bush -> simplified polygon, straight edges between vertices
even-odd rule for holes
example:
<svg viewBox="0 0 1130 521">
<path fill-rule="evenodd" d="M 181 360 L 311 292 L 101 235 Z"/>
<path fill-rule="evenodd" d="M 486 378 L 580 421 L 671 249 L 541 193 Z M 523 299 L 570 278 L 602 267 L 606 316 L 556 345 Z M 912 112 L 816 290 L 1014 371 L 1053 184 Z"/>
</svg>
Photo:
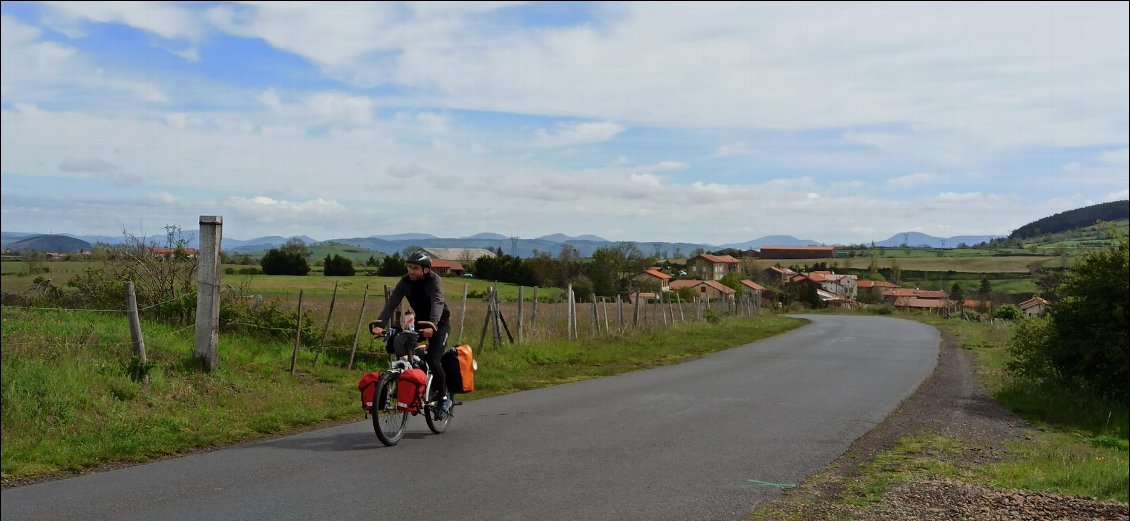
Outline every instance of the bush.
<svg viewBox="0 0 1130 521">
<path fill-rule="evenodd" d="M 1017 320 L 1024 316 L 1023 312 L 1016 306 L 1011 304 L 1006 304 L 999 307 L 994 313 L 994 317 L 1007 320 Z"/>
<path fill-rule="evenodd" d="M 1071 390 L 1080 390 L 1102 398 L 1130 402 L 1130 288 L 1130 268 L 1126 235 L 1118 234 L 1111 246 L 1106 249 L 1090 253 L 1065 273 L 1056 291 L 1057 302 L 1049 308 L 1047 324 L 1041 328 L 1033 325 L 1019 328 L 1009 346 L 1014 359 L 1009 365 L 1020 377 L 1050 381 Z"/>
<path fill-rule="evenodd" d="M 261 264 L 264 274 L 271 275 L 306 275 L 311 270 L 305 258 L 301 253 L 276 249 L 272 249 L 261 259 Z"/>
<path fill-rule="evenodd" d="M 324 263 L 324 276 L 354 276 L 356 273 L 352 260 L 341 256 L 340 254 L 334 254 L 332 258 L 327 254 Z"/>
</svg>

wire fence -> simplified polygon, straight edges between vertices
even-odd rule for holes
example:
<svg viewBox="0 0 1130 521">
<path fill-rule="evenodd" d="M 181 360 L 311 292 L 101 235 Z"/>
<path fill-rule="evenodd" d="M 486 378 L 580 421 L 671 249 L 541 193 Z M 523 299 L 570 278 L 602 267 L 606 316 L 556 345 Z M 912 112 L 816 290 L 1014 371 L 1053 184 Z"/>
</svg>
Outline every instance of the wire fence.
<svg viewBox="0 0 1130 521">
<path fill-rule="evenodd" d="M 538 288 L 522 288 L 521 299 L 501 300 L 493 285 L 484 297 L 465 297 L 447 303 L 450 313 L 451 345 L 470 344 L 478 350 L 560 339 L 584 342 L 639 332 L 655 331 L 680 325 L 714 320 L 726 316 L 756 316 L 762 310 L 759 295 L 750 293 L 685 301 L 676 293 L 635 294 L 618 297 L 598 297 L 591 294 L 581 303 L 568 290 L 564 297 L 534 299 Z M 294 338 L 296 345 L 320 353 L 349 353 L 350 367 L 355 354 L 383 353 L 383 346 L 374 341 L 363 325 L 378 318 L 388 299 L 383 292 L 359 298 L 322 297 L 309 299 L 277 298 L 269 302 L 259 295 L 245 295 L 229 289 L 224 298 L 237 307 L 245 306 L 250 313 L 221 319 L 221 332 L 258 332 L 277 339 Z M 106 347 L 136 347 L 138 342 L 193 341 L 194 322 L 156 335 L 142 334 L 131 342 L 101 342 Z M 4 312 L 15 309 L 45 313 L 92 313 L 123 314 L 122 326 L 128 331 L 130 309 L 111 309 L 3 305 Z M 142 312 L 169 305 L 196 295 L 189 293 L 140 306 L 136 311 Z M 257 322 L 255 312 L 268 305 L 276 307 L 274 320 Z M 5 348 L 26 348 L 26 343 L 6 341 Z M 296 316 L 301 306 L 303 317 Z"/>
</svg>

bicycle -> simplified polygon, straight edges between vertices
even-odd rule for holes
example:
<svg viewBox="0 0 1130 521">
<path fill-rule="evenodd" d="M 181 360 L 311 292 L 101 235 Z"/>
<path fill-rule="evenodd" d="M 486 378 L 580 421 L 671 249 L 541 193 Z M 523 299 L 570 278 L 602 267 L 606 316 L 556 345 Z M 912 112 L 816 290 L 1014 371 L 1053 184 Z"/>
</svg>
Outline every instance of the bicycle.
<svg viewBox="0 0 1130 521">
<path fill-rule="evenodd" d="M 432 379 L 431 369 L 423 358 L 425 346 L 419 345 L 420 337 L 418 331 L 408 331 L 398 328 L 388 328 L 381 336 L 386 340 L 386 351 L 390 356 L 389 370 L 383 371 L 376 384 L 372 408 L 374 430 L 379 440 L 386 446 L 393 446 L 404 436 L 409 414 L 414 416 L 422 412 L 428 427 L 434 434 L 442 434 L 450 424 L 454 408 L 462 403 L 453 403 L 442 419 L 435 419 L 437 409 L 443 405 L 439 401 L 445 395 L 444 390 L 433 391 L 431 387 Z M 411 403 L 398 402 L 397 393 L 401 374 L 412 368 L 423 369 L 426 375 L 425 399 L 421 401 L 417 395 Z M 436 329 L 433 323 L 422 321 L 417 324 L 418 329 Z M 370 331 L 380 326 L 380 322 L 370 322 L 369 327 Z"/>
</svg>

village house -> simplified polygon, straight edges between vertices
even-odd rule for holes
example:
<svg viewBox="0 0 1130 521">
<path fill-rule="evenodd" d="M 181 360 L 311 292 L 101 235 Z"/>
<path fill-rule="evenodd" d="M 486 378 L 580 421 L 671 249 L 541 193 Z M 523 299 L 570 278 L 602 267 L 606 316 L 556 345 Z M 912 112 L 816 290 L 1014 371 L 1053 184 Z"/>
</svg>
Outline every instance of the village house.
<svg viewBox="0 0 1130 521">
<path fill-rule="evenodd" d="M 762 296 L 765 289 L 764 287 L 748 279 L 743 279 L 738 282 L 742 285 L 742 289 L 747 293 L 753 295 Z"/>
<path fill-rule="evenodd" d="M 169 257 L 173 256 L 177 250 L 176 248 L 160 247 L 155 247 L 150 250 L 153 253 L 160 256 Z M 195 258 L 197 251 L 195 248 L 182 248 L 188 258 Z"/>
<path fill-rule="evenodd" d="M 432 271 L 441 276 L 463 276 L 466 271 L 461 263 L 444 259 L 437 258 L 433 258 L 431 269 Z"/>
<path fill-rule="evenodd" d="M 433 259 L 440 259 L 462 263 L 472 263 L 480 257 L 496 257 L 495 252 L 482 248 L 422 248 L 422 251 L 428 254 Z"/>
<path fill-rule="evenodd" d="M 1035 296 L 1017 305 L 1024 314 L 1029 317 L 1041 317 L 1045 312 L 1050 302 L 1040 297 Z"/>
<path fill-rule="evenodd" d="M 691 288 L 695 290 L 701 299 L 718 300 L 732 300 L 736 294 L 735 290 L 714 280 L 688 280 L 678 280 L 670 282 L 670 289 L 675 291 L 685 288 Z"/>
<path fill-rule="evenodd" d="M 770 266 L 762 271 L 764 281 L 775 284 L 783 284 L 789 282 L 797 273 L 790 269 L 776 266 Z"/>
<path fill-rule="evenodd" d="M 848 301 L 856 301 L 858 292 L 858 277 L 854 275 L 835 274 L 834 272 L 826 271 L 817 271 L 804 274 L 812 281 L 820 285 L 820 289 Z"/>
<path fill-rule="evenodd" d="M 908 309 L 931 310 L 942 310 L 948 307 L 950 303 L 945 292 L 938 290 L 924 290 L 899 288 L 890 290 L 883 292 L 883 299 L 897 308 Z"/>
<path fill-rule="evenodd" d="M 641 282 L 658 284 L 659 290 L 665 292 L 670 290 L 670 281 L 672 277 L 664 273 L 657 267 L 652 267 L 645 270 L 632 279 Z"/>
<path fill-rule="evenodd" d="M 873 303 L 881 300 L 882 292 L 887 290 L 900 288 L 899 285 L 885 281 L 859 280 L 857 283 L 857 299 L 863 302 Z"/>
<path fill-rule="evenodd" d="M 738 273 L 740 270 L 741 262 L 729 255 L 715 255 L 701 254 L 687 260 L 686 269 L 688 275 L 703 280 L 719 280 L 724 276 L 730 273 Z"/>
</svg>

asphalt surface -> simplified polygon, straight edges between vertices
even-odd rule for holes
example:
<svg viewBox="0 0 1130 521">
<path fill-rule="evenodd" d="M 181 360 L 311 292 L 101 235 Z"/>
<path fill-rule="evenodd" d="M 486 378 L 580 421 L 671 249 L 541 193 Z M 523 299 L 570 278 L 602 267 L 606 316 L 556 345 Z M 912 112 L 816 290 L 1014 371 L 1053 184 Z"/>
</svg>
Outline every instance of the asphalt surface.
<svg viewBox="0 0 1130 521">
<path fill-rule="evenodd" d="M 396 447 L 382 447 L 367 421 L 97 474 L 3 490 L 0 511 L 4 520 L 189 520 L 392 519 L 575 520 L 744 519 L 758 502 L 820 470 L 887 415 L 931 373 L 936 363 L 940 336 L 934 328 L 910 321 L 881 317 L 811 315 L 812 324 L 789 333 L 682 364 L 465 403 L 444 435 L 431 435 L 421 416 L 409 419 L 409 431 Z"/>
</svg>

